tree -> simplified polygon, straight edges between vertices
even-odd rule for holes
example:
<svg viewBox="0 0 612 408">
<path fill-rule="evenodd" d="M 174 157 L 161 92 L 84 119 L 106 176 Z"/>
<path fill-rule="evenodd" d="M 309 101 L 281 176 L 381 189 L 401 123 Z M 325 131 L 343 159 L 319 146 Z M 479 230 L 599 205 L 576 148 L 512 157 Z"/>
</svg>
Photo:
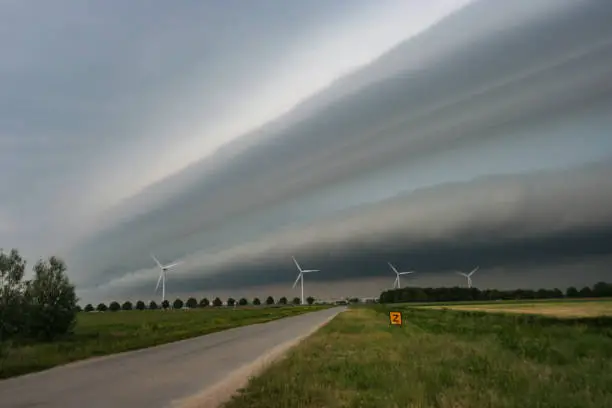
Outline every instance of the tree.
<svg viewBox="0 0 612 408">
<path fill-rule="evenodd" d="M 287 303 L 287 298 L 283 296 L 284 297 L 282 297 L 278 300 L 278 304 L 282 305 L 286 305 Z"/>
<path fill-rule="evenodd" d="M 146 308 L 145 304 L 142 300 L 138 300 L 136 303 L 135 307 L 136 309 L 141 311 L 145 309 Z"/>
<path fill-rule="evenodd" d="M 173 308 L 176 309 L 182 309 L 184 305 L 184 303 L 181 299 L 177 298 L 173 303 Z"/>
<path fill-rule="evenodd" d="M 114 312 L 118 311 L 121 309 L 121 305 L 116 301 L 114 301 L 109 304 L 109 311 Z"/>
<path fill-rule="evenodd" d="M 210 305 L 210 301 L 205 297 L 199 303 L 199 307 L 208 307 Z"/>
<path fill-rule="evenodd" d="M 191 308 L 195 308 L 198 306 L 198 302 L 195 298 L 191 297 L 187 300 L 186 305 L 187 307 L 191 309 Z"/>
<path fill-rule="evenodd" d="M 149 310 L 155 310 L 159 308 L 159 307 L 155 301 L 150 301 L 149 306 Z"/>
<path fill-rule="evenodd" d="M 26 305 L 24 295 L 27 285 L 23 280 L 26 265 L 26 261 L 21 257 L 16 249 L 12 249 L 9 254 L 5 254 L 0 248 L 0 339 L 9 338 L 24 333 L 26 324 L 23 318 L 23 311 Z"/>
<path fill-rule="evenodd" d="M 85 312 L 92 312 L 94 309 L 93 305 L 91 304 L 87 304 L 84 309 Z"/>
<path fill-rule="evenodd" d="M 574 286 L 567 288 L 566 293 L 566 297 L 573 298 L 580 296 L 578 291 Z"/>
<path fill-rule="evenodd" d="M 170 308 L 170 304 L 168 300 L 163 300 L 161 304 L 162 309 L 164 309 L 165 310 Z"/>
<path fill-rule="evenodd" d="M 294 297 L 292 301 L 293 304 L 295 305 L 299 305 L 301 303 L 301 299 L 298 297 Z"/>
<path fill-rule="evenodd" d="M 587 286 L 586 286 L 580 290 L 579 293 L 580 296 L 583 297 L 587 298 L 592 297 L 593 294 L 591 288 Z"/>
<path fill-rule="evenodd" d="M 215 307 L 219 307 L 223 305 L 223 303 L 219 297 L 216 297 L 213 301 L 213 306 Z"/>
<path fill-rule="evenodd" d="M 243 297 L 243 298 L 240 299 L 238 303 L 240 306 L 244 306 L 248 305 L 248 303 L 247 299 Z"/>
<path fill-rule="evenodd" d="M 268 296 L 266 300 L 266 304 L 269 305 L 273 305 L 275 302 L 273 297 L 272 296 Z"/>
<path fill-rule="evenodd" d="M 231 298 L 228 298 L 227 302 L 227 306 L 234 306 L 236 302 L 234 298 L 230 297 Z"/>
<path fill-rule="evenodd" d="M 253 304 L 254 305 L 261 305 L 261 303 L 260 299 L 256 297 L 255 299 L 254 297 Z"/>
<path fill-rule="evenodd" d="M 77 313 L 78 312 L 82 312 L 83 310 L 83 309 L 80 305 L 76 305 L 75 309 Z"/>
<path fill-rule="evenodd" d="M 108 310 L 107 306 L 103 303 L 99 303 L 96 308 L 96 310 L 100 312 L 104 312 Z"/>
<path fill-rule="evenodd" d="M 612 295 L 612 284 L 610 284 L 603 282 L 597 282 L 593 287 L 592 293 L 593 292 L 593 297 L 611 297 Z"/>
<path fill-rule="evenodd" d="M 46 340 L 51 340 L 72 330 L 76 322 L 76 309 L 77 299 L 74 286 L 70 282 L 66 274 L 66 264 L 59 258 L 52 256 L 47 261 L 39 260 L 34 267 L 34 278 L 27 286 L 26 297 L 30 305 L 29 322 L 29 330 L 32 336 Z"/>
<path fill-rule="evenodd" d="M 314 303 L 315 299 L 311 296 L 309 296 L 306 300 L 309 305 L 312 305 Z"/>
<path fill-rule="evenodd" d="M 128 311 L 133 309 L 133 306 L 131 302 L 129 301 L 127 301 L 123 303 L 121 307 L 122 310 Z"/>
</svg>

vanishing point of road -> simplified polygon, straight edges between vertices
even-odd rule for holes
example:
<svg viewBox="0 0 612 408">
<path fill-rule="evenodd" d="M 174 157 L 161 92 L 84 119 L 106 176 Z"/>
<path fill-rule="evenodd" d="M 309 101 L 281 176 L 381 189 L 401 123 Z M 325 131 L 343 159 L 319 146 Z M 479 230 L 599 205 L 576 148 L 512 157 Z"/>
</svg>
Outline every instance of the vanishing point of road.
<svg viewBox="0 0 612 408">
<path fill-rule="evenodd" d="M 259 324 L 240 327 L 186 340 L 145 349 L 73 363 L 44 371 L 0 381 L 0 408 L 136 408 L 173 407 L 178 401 L 200 393 L 224 380 L 240 369 L 251 364 L 280 345 L 285 344 L 308 334 L 344 309 L 336 307 Z"/>
</svg>

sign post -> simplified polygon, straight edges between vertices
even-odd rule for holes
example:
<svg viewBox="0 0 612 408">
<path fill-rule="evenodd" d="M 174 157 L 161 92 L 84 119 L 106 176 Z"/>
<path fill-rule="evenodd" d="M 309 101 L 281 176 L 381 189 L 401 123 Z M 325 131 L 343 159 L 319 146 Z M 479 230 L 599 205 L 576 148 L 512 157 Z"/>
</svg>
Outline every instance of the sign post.
<svg viewBox="0 0 612 408">
<path fill-rule="evenodd" d="M 397 325 L 402 326 L 402 317 L 401 312 L 391 312 L 389 313 L 390 323 L 392 325 Z"/>
</svg>

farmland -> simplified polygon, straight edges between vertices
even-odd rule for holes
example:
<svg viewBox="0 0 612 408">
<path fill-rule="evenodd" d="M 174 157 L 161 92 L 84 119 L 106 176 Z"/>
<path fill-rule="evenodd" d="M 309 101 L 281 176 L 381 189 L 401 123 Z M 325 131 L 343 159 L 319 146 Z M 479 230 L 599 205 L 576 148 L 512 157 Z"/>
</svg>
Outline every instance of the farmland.
<svg viewBox="0 0 612 408">
<path fill-rule="evenodd" d="M 513 407 L 537 406 L 544 407 L 597 407 L 612 406 L 612 317 L 584 318 L 558 318 L 525 314 L 507 314 L 412 307 L 405 305 L 350 308 L 302 343 L 283 360 L 273 365 L 226 404 L 226 408 L 296 406 L 296 400 L 301 407 L 338 407 L 357 406 L 380 407 Z M 389 326 L 388 311 L 402 311 L 404 326 Z"/>
<path fill-rule="evenodd" d="M 62 364 L 95 356 L 100 356 L 148 347 L 241 326 L 265 322 L 320 309 L 326 306 L 238 308 L 211 308 L 184 310 L 156 310 L 91 313 L 80 312 L 77 316 L 77 324 L 73 334 L 49 343 L 40 342 L 20 344 L 5 342 L 0 345 L 0 379 L 50 368 Z"/>
<path fill-rule="evenodd" d="M 607 299 L 605 300 L 563 301 L 514 302 L 510 303 L 506 302 L 496 303 L 472 304 L 463 304 L 439 306 L 423 306 L 437 309 L 444 308 L 456 310 L 508 313 L 536 314 L 564 318 L 597 317 L 602 316 L 612 316 L 612 300 Z"/>
</svg>

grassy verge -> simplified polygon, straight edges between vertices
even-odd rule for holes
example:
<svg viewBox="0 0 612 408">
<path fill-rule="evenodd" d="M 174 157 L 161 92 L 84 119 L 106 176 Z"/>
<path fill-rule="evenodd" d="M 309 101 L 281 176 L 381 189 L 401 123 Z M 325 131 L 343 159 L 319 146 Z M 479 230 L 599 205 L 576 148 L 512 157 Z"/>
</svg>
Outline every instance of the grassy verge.
<svg viewBox="0 0 612 408">
<path fill-rule="evenodd" d="M 457 310 L 472 311 L 501 312 L 499 313 L 518 313 L 537 314 L 560 317 L 560 318 L 587 317 L 612 316 L 612 300 L 606 299 L 607 300 L 576 302 L 578 301 L 536 302 L 515 303 L 513 304 L 493 303 L 473 305 L 456 305 L 434 306 L 425 306 L 431 308 L 445 308 Z"/>
<path fill-rule="evenodd" d="M 14 345 L 4 344 L 0 350 L 0 379 L 42 370 L 81 359 L 149 347 L 245 325 L 260 323 L 322 309 L 327 306 L 312 306 L 304 307 L 292 307 L 270 308 L 203 309 L 167 311 L 130 311 L 95 313 L 79 313 L 75 333 L 69 337 L 50 343 L 40 343 L 25 345 Z"/>
<path fill-rule="evenodd" d="M 261 407 L 403 407 L 479 408 L 532 407 L 612 407 L 612 318 L 562 320 L 546 317 L 423 309 L 394 306 L 392 310 L 381 306 L 374 308 L 356 308 L 341 314 L 291 352 L 287 358 L 274 365 L 261 376 L 251 380 L 248 386 L 226 404 L 224 408 Z M 403 311 L 405 323 L 404 327 L 388 326 L 388 310 Z"/>
</svg>

